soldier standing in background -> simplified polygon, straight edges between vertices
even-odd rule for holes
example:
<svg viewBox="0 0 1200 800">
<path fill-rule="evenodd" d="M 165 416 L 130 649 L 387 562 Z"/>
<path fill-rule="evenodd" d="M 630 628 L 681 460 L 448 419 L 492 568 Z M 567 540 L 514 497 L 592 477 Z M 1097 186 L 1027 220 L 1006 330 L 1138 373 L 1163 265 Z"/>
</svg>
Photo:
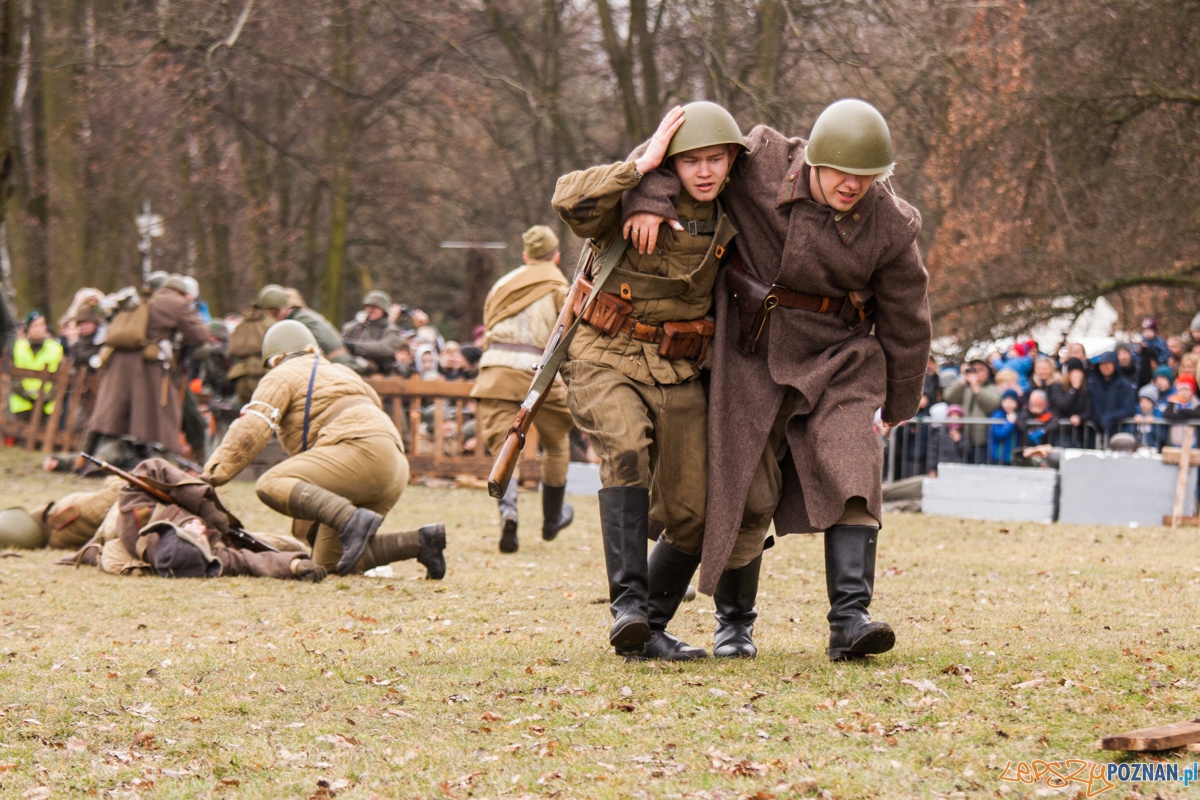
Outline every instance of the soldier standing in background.
<svg viewBox="0 0 1200 800">
<path fill-rule="evenodd" d="M 258 296 L 257 306 L 276 321 L 294 320 L 304 325 L 312 334 L 323 355 L 331 362 L 353 368 L 354 362 L 337 331 L 320 313 L 303 306 L 298 293 L 275 284 L 270 284 L 263 287 Z"/>
<path fill-rule="evenodd" d="M 121 437 L 127 435 L 158 444 L 170 452 L 180 452 L 181 412 L 179 378 L 172 343 L 178 333 L 186 346 L 197 347 L 207 342 L 208 330 L 185 296 L 186 288 L 179 279 L 168 279 L 145 300 L 145 321 L 125 330 L 119 338 L 114 338 L 115 318 L 109 329 L 109 339 L 106 344 L 112 351 L 103 370 L 95 406 L 88 426 L 93 436 Z M 138 311 L 126 311 L 122 314 L 135 315 Z"/>
<path fill-rule="evenodd" d="M 366 294 L 363 300 L 363 319 L 350 321 L 342 328 L 341 336 L 347 350 L 354 358 L 354 369 L 362 375 L 383 375 L 391 372 L 395 363 L 395 354 L 404 340 L 401 330 L 389 321 L 388 312 L 391 302 L 387 294 L 379 290 L 372 290 Z"/>
<path fill-rule="evenodd" d="M 442 579 L 444 571 L 445 530 L 441 523 L 406 532 L 376 533 L 385 517 L 398 500 L 408 480 L 409 470 L 400 436 L 373 389 L 351 369 L 324 360 L 310 331 L 298 321 L 285 320 L 271 327 L 263 341 L 263 359 L 268 370 L 251 399 L 205 466 L 202 478 L 217 487 L 228 483 L 253 461 L 274 434 L 291 457 L 262 474 L 255 485 L 259 497 L 266 506 L 297 521 L 298 537 L 312 545 L 314 562 L 341 575 L 414 558 L 426 566 L 430 579 Z"/>
<path fill-rule="evenodd" d="M 477 417 L 489 452 L 499 452 L 533 378 L 533 369 L 540 361 L 569 288 L 560 266 L 559 240 L 550 228 L 536 224 L 523 234 L 525 265 L 501 277 L 490 290 L 484 304 L 484 350 L 471 396 L 479 400 Z M 542 538 L 548 542 L 573 521 L 573 508 L 564 502 L 569 456 L 569 433 L 574 424 L 566 402 L 566 388 L 559 380 L 555 382 L 534 422 L 544 452 L 541 460 L 543 517 Z M 517 476 L 513 477 L 499 503 L 501 523 L 500 552 L 511 553 L 518 551 Z"/>
</svg>

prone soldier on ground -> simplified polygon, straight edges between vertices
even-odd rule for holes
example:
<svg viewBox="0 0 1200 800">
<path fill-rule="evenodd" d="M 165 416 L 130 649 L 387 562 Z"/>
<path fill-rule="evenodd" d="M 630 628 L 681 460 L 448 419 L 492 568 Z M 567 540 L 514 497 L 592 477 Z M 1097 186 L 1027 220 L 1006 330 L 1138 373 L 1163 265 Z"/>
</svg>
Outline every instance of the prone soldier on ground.
<svg viewBox="0 0 1200 800">
<path fill-rule="evenodd" d="M 312 546 L 315 563 L 340 575 L 414 558 L 426 567 L 429 579 L 444 577 L 445 530 L 440 522 L 412 531 L 377 533 L 382 521 L 401 496 L 410 474 L 401 439 L 374 390 L 355 371 L 322 358 L 311 332 L 300 322 L 288 320 L 274 324 L 264 339 L 262 356 L 267 370 L 253 396 L 206 464 L 202 477 L 216 487 L 226 484 L 251 463 L 274 434 L 291 457 L 262 474 L 255 485 L 259 497 L 268 507 L 293 519 L 296 536 Z"/>
<path fill-rule="evenodd" d="M 489 452 L 497 454 L 527 393 L 534 369 L 540 361 L 570 287 L 558 265 L 561 257 L 558 237 L 547 226 L 535 225 L 522 234 L 524 265 L 501 277 L 490 290 L 484 304 L 485 337 L 479 372 L 470 396 L 478 400 L 477 421 Z M 555 381 L 534 422 L 544 453 L 541 461 L 543 518 L 542 538 L 549 542 L 574 520 L 573 507 L 564 503 L 569 456 L 569 433 L 574 423 L 566 402 L 566 386 L 560 381 Z M 501 529 L 499 548 L 502 553 L 516 553 L 519 547 L 517 502 L 518 480 L 514 475 L 499 502 Z"/>
<path fill-rule="evenodd" d="M 700 378 L 714 326 L 707 318 L 719 262 L 736 233 L 717 199 L 743 140 L 734 118 L 724 109 L 712 103 L 696 103 L 670 112 L 639 159 L 575 172 L 560 178 L 551 204 L 576 234 L 593 240 L 602 260 L 616 247 L 620 259 L 590 309 L 583 306 L 593 284 L 576 282 L 583 291 L 572 300 L 584 317 L 562 369 L 574 418 L 601 458 L 599 502 L 613 621 L 609 639 L 619 655 L 670 660 L 704 658 L 706 650 L 688 645 L 666 631 L 701 560 L 706 507 L 707 405 Z M 677 192 L 678 219 L 684 223 L 662 233 L 657 251 L 645 253 L 626 247 L 625 235 L 638 240 L 641 230 L 621 230 L 621 198 L 666 158 L 664 170 L 676 176 L 684 191 Z M 646 563 L 651 517 L 664 527 Z"/>
</svg>

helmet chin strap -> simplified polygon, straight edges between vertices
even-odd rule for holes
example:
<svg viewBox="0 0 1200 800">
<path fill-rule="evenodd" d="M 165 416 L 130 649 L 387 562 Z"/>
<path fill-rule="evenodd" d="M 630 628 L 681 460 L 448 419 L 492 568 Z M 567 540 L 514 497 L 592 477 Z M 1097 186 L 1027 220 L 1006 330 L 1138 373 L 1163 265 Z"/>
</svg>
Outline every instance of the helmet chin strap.
<svg viewBox="0 0 1200 800">
<path fill-rule="evenodd" d="M 821 195 L 821 201 L 823 204 L 832 208 L 824 191 L 824 189 L 820 179 L 819 166 L 813 166 L 814 173 L 817 185 Z"/>
</svg>

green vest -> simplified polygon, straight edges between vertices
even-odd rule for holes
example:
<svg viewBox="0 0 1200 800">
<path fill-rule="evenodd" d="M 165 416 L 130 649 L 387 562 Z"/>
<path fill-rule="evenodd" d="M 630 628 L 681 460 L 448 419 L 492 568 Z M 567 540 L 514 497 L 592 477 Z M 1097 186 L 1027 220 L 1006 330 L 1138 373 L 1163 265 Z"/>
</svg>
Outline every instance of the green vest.
<svg viewBox="0 0 1200 800">
<path fill-rule="evenodd" d="M 12 355 L 14 368 L 33 371 L 49 370 L 56 373 L 63 356 L 63 348 L 56 339 L 48 338 L 36 355 L 27 339 L 20 339 L 15 342 Z M 15 414 L 31 410 L 34 404 L 26 398 L 15 393 L 10 393 L 10 411 Z M 28 396 L 36 397 L 42 389 L 42 380 L 32 378 L 26 378 L 21 381 L 21 387 Z M 53 414 L 54 402 L 46 402 L 43 407 L 44 414 Z M 52 384 L 46 383 L 46 393 L 52 392 Z"/>
</svg>

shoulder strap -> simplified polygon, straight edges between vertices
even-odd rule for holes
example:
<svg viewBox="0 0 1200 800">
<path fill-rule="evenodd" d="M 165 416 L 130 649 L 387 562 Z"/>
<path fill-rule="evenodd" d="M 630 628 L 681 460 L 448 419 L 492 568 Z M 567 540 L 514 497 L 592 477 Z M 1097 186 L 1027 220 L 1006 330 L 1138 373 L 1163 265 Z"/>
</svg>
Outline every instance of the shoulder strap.
<svg viewBox="0 0 1200 800">
<path fill-rule="evenodd" d="M 302 440 L 302 448 L 301 452 L 306 452 L 308 448 L 308 438 L 310 419 L 311 405 L 314 387 L 316 373 L 320 358 L 319 354 L 314 354 L 314 362 L 310 376 L 307 389 L 303 419 Z"/>
</svg>

